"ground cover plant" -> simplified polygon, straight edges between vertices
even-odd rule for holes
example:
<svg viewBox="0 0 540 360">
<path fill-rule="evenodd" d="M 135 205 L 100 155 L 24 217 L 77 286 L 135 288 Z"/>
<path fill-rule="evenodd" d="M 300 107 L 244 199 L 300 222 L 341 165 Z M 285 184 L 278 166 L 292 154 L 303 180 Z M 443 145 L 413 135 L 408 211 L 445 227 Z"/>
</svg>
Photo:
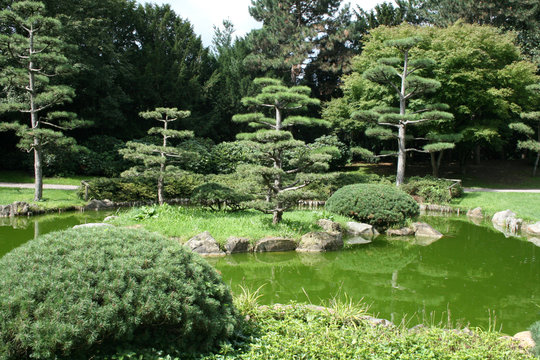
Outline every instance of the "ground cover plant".
<svg viewBox="0 0 540 360">
<path fill-rule="evenodd" d="M 283 236 L 298 239 L 303 235 L 311 231 L 319 231 L 323 230 L 316 225 L 317 219 L 330 217 L 335 221 L 344 223 L 351 220 L 347 217 L 336 215 L 331 215 L 322 211 L 293 211 L 285 213 L 282 222 L 278 224 L 272 224 L 272 217 L 254 210 L 245 210 L 233 212 L 225 211 L 214 211 L 200 208 L 163 205 L 165 206 L 150 206 L 131 209 L 120 214 L 118 219 L 114 220 L 114 224 L 130 226 L 141 224 L 146 230 L 158 232 L 167 236 L 176 237 L 182 241 L 186 241 L 193 236 L 207 230 L 219 242 L 224 242 L 229 236 L 245 237 L 255 241 L 267 236 Z"/>
<path fill-rule="evenodd" d="M 374 326 L 361 318 L 365 313 L 363 306 L 353 309 L 347 304 L 342 303 L 325 310 L 319 310 L 299 304 L 273 307 L 251 307 L 250 320 L 243 325 L 244 336 L 242 340 L 233 344 L 225 344 L 217 353 L 197 355 L 190 357 L 171 349 L 167 351 L 149 350 L 143 352 L 125 351 L 117 355 L 116 359 L 139 359 L 141 355 L 146 359 L 192 359 L 207 360 L 240 359 L 260 360 L 275 359 L 336 359 L 419 360 L 430 359 L 453 360 L 469 359 L 480 360 L 519 359 L 535 360 L 534 356 L 523 351 L 517 344 L 508 339 L 502 339 L 499 333 L 475 329 L 472 333 L 427 325 L 412 331 L 403 326 Z M 339 311 L 340 305 L 348 308 L 352 313 L 343 314 Z"/>
<path fill-rule="evenodd" d="M 393 186 L 378 184 L 357 184 L 345 186 L 334 193 L 328 200 L 325 207 L 330 212 L 351 217 L 361 222 L 368 223 L 382 229 L 392 226 L 404 225 L 407 220 L 419 215 L 419 207 L 415 200 L 409 195 Z"/>
<path fill-rule="evenodd" d="M 113 228 L 86 228 L 68 230 L 45 235 L 10 252 L 0 260 L 0 358 L 7 359 L 33 358 L 38 359 L 67 358 L 87 358 L 98 350 L 103 353 L 123 343 L 128 343 L 132 346 L 157 346 L 170 345 L 184 352 L 210 349 L 233 334 L 237 320 L 230 292 L 217 273 L 207 262 L 170 239 L 140 230 Z"/>
</svg>

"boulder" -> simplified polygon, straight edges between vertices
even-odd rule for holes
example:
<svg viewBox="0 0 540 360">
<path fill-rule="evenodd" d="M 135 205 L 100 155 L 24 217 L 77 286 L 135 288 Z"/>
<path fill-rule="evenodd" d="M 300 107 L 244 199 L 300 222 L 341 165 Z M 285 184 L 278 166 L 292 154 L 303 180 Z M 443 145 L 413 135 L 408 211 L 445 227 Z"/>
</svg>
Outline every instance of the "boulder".
<svg viewBox="0 0 540 360">
<path fill-rule="evenodd" d="M 369 244 L 373 241 L 371 239 L 367 239 L 360 236 L 352 236 L 354 237 L 349 237 L 346 239 L 346 243 L 349 245 L 362 245 Z"/>
<path fill-rule="evenodd" d="M 323 228 L 326 232 L 340 232 L 342 231 L 341 226 L 339 223 L 326 219 L 321 219 L 317 221 L 317 225 L 318 225 Z"/>
<path fill-rule="evenodd" d="M 525 227 L 525 231 L 529 234 L 534 235 L 540 235 L 540 221 L 533 224 L 530 224 Z"/>
<path fill-rule="evenodd" d="M 112 215 L 110 216 L 108 216 L 102 221 L 107 222 L 118 218 L 118 216 Z"/>
<path fill-rule="evenodd" d="M 24 202 L 20 202 L 16 201 L 11 204 L 11 211 L 10 216 L 21 216 L 28 215 L 28 214 L 30 207 L 28 203 Z"/>
<path fill-rule="evenodd" d="M 9 217 L 11 212 L 11 205 L 0 205 L 0 217 Z"/>
<path fill-rule="evenodd" d="M 540 247 L 540 238 L 534 237 L 530 238 L 529 237 L 528 241 L 537 246 Z"/>
<path fill-rule="evenodd" d="M 295 251 L 300 252 L 316 252 L 331 251 L 338 250 L 343 248 L 343 242 L 342 237 L 340 233 L 332 232 L 334 233 L 326 232 L 311 232 L 302 236 L 299 244 Z"/>
<path fill-rule="evenodd" d="M 73 226 L 74 229 L 79 228 L 84 228 L 103 227 L 113 227 L 113 225 L 105 223 L 85 223 L 87 224 L 82 224 Z"/>
<path fill-rule="evenodd" d="M 415 231 L 412 229 L 408 227 L 403 227 L 405 228 L 397 229 L 389 229 L 386 231 L 386 235 L 389 236 L 410 236 L 415 234 Z"/>
<path fill-rule="evenodd" d="M 513 339 L 519 342 L 520 346 L 525 349 L 531 349 L 535 347 L 535 341 L 532 339 L 532 335 L 530 331 L 525 331 L 517 333 L 513 337 Z"/>
<path fill-rule="evenodd" d="M 427 223 L 419 222 L 414 222 L 412 226 L 416 238 L 422 240 L 434 240 L 428 243 L 430 243 L 443 237 L 443 234 L 436 230 Z M 425 243 L 419 242 L 420 245 Z"/>
<path fill-rule="evenodd" d="M 204 256 L 221 256 L 226 254 L 220 249 L 218 244 L 208 231 L 206 231 L 193 237 L 187 241 L 185 245 L 192 250 L 192 251 Z"/>
<path fill-rule="evenodd" d="M 371 225 L 363 223 L 353 222 L 348 222 L 347 225 L 347 230 L 350 235 L 355 236 L 360 236 L 368 239 L 372 239 L 378 236 L 379 234 L 377 230 Z"/>
<path fill-rule="evenodd" d="M 116 205 L 111 201 L 107 199 L 103 200 L 99 200 L 93 199 L 84 207 L 84 210 L 98 210 L 112 208 Z"/>
<path fill-rule="evenodd" d="M 468 210 L 467 215 L 468 217 L 477 218 L 483 218 L 482 208 L 480 207 L 476 207 L 476 208 Z"/>
<path fill-rule="evenodd" d="M 293 251 L 296 249 L 297 245 L 295 241 L 291 239 L 284 238 L 278 237 L 266 237 L 261 239 L 255 244 L 254 248 L 254 252 L 272 252 Z"/>
<path fill-rule="evenodd" d="M 515 218 L 516 214 L 510 210 L 507 210 L 495 213 L 492 219 L 492 223 L 501 227 L 505 228 L 507 225 L 507 219 L 510 218 Z"/>
<path fill-rule="evenodd" d="M 226 242 L 225 247 L 226 253 L 228 254 L 239 253 L 244 253 L 252 251 L 252 247 L 249 239 L 245 238 L 237 237 L 229 237 Z"/>
</svg>

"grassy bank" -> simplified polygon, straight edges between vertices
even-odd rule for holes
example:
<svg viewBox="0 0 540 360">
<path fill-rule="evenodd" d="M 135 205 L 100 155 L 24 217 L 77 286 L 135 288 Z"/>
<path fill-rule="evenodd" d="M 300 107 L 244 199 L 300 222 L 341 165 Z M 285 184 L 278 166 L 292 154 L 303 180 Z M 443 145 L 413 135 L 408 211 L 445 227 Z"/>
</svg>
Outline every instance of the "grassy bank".
<svg viewBox="0 0 540 360">
<path fill-rule="evenodd" d="M 235 343 L 223 345 L 216 353 L 190 355 L 175 353 L 174 349 L 165 350 L 127 351 L 118 353 L 113 359 L 196 359 L 203 360 L 236 359 L 264 360 L 271 359 L 413 359 L 417 360 L 430 359 L 488 359 L 499 360 L 536 359 L 521 349 L 517 343 L 505 338 L 501 338 L 501 334 L 495 332 L 476 330 L 472 332 L 446 329 L 435 326 L 428 326 L 410 330 L 403 326 L 375 326 L 359 317 L 364 315 L 362 307 L 358 308 L 353 304 L 343 303 L 333 305 L 333 311 L 317 310 L 301 305 L 274 308 L 256 307 L 249 311 L 249 320 L 244 324 L 241 335 Z"/>
<path fill-rule="evenodd" d="M 219 242 L 224 242 L 229 236 L 245 237 L 254 241 L 267 236 L 280 236 L 298 239 L 304 234 L 311 231 L 321 231 L 320 227 L 316 225 L 317 220 L 331 216 L 321 211 L 293 211 L 284 213 L 283 221 L 276 225 L 272 225 L 272 216 L 253 210 L 249 210 L 234 212 L 205 210 L 201 208 L 164 205 L 134 208 L 120 214 L 119 219 L 113 220 L 115 224 L 125 226 L 141 225 L 147 230 L 160 233 L 170 237 L 176 237 L 183 241 L 187 240 L 197 234 L 207 231 Z M 332 219 L 343 224 L 351 220 L 345 217 L 332 215 Z"/>
<path fill-rule="evenodd" d="M 77 197 L 77 192 L 72 190 L 57 190 L 43 189 L 43 199 L 39 202 L 33 202 L 34 193 L 34 189 L 1 188 L 0 189 L 0 205 L 5 205 L 10 204 L 16 201 L 20 201 L 35 205 L 42 209 L 61 209 L 84 205 L 85 202 Z"/>
<path fill-rule="evenodd" d="M 517 216 L 530 221 L 535 221 L 540 220 L 540 193 L 500 193 L 478 192 L 472 193 L 464 193 L 462 198 L 452 199 L 452 205 L 467 209 L 470 208 L 481 207 L 486 215 L 492 215 L 497 212 L 509 209 L 516 213 Z"/>
<path fill-rule="evenodd" d="M 34 183 L 34 179 L 33 175 L 18 171 L 4 171 L 0 173 L 0 182 L 23 183 Z M 89 180 L 94 177 L 82 176 L 78 176 L 60 177 L 56 176 L 54 177 L 44 177 L 43 180 L 44 184 L 71 185 L 80 185 L 82 180 Z"/>
</svg>

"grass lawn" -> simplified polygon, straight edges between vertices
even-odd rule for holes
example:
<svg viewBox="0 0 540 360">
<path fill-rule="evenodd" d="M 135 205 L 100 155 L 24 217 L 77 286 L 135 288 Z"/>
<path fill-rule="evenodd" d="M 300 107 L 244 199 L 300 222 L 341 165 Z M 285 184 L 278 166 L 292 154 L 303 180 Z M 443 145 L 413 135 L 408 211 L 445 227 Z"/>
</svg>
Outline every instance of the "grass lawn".
<svg viewBox="0 0 540 360">
<path fill-rule="evenodd" d="M 34 189 L 0 188 L 0 204 L 5 205 L 10 204 L 16 201 L 22 201 L 39 206 L 40 208 L 47 209 L 65 208 L 75 206 L 79 206 L 85 204 L 85 201 L 78 198 L 77 196 L 77 192 L 72 190 L 55 190 L 43 189 L 43 200 L 39 202 L 33 202 Z"/>
<path fill-rule="evenodd" d="M 151 206 L 131 209 L 121 214 L 119 218 L 113 221 L 118 225 L 131 226 L 139 224 L 149 231 L 157 232 L 170 237 L 176 237 L 184 241 L 202 232 L 207 231 L 219 242 L 224 243 L 229 236 L 245 237 L 255 241 L 267 236 L 280 236 L 298 239 L 307 232 L 314 231 L 321 231 L 320 227 L 316 225 L 317 219 L 326 218 L 330 216 L 322 211 L 293 211 L 284 213 L 282 222 L 276 225 L 272 225 L 272 215 L 264 214 L 260 212 L 251 210 L 234 212 L 220 211 L 213 211 L 199 208 L 163 205 L 165 206 Z M 343 224 L 351 220 L 342 216 L 332 215 L 332 219 Z"/>
<path fill-rule="evenodd" d="M 540 193 L 500 193 L 478 192 L 472 193 L 464 193 L 462 198 L 452 199 L 452 205 L 467 208 L 481 207 L 485 213 L 492 215 L 496 212 L 509 209 L 516 213 L 518 217 L 528 220 L 540 220 Z"/>
<path fill-rule="evenodd" d="M 17 171 L 2 171 L 0 174 L 0 182 L 27 183 L 34 183 L 34 179 L 33 174 L 28 174 L 23 172 Z M 82 180 L 90 180 L 94 177 L 84 176 L 71 176 L 67 177 L 44 177 L 43 180 L 44 184 L 72 185 L 80 185 Z"/>
</svg>

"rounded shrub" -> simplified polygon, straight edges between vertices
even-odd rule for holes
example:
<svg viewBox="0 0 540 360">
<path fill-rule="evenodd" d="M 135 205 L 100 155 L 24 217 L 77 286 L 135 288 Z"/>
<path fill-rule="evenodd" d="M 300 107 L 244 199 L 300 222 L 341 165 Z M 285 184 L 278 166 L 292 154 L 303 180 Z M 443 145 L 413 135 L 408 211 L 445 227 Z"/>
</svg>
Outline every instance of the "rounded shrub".
<svg viewBox="0 0 540 360">
<path fill-rule="evenodd" d="M 109 352 L 122 345 L 137 348 L 164 346 L 172 346 L 183 351 L 209 349 L 231 336 L 235 328 L 236 316 L 229 290 L 215 270 L 203 259 L 176 242 L 159 235 L 138 230 L 107 227 L 103 228 L 82 228 L 47 234 L 12 251 L 0 260 L 0 359 L 15 359 L 90 358 L 92 354 Z"/>
<path fill-rule="evenodd" d="M 352 217 L 358 221 L 370 224 L 381 229 L 396 225 L 403 225 L 407 219 L 419 215 L 419 207 L 415 200 L 409 195 L 392 185 L 374 184 L 355 184 L 345 186 L 336 191 L 326 202 L 326 209 L 332 212 Z"/>
</svg>

